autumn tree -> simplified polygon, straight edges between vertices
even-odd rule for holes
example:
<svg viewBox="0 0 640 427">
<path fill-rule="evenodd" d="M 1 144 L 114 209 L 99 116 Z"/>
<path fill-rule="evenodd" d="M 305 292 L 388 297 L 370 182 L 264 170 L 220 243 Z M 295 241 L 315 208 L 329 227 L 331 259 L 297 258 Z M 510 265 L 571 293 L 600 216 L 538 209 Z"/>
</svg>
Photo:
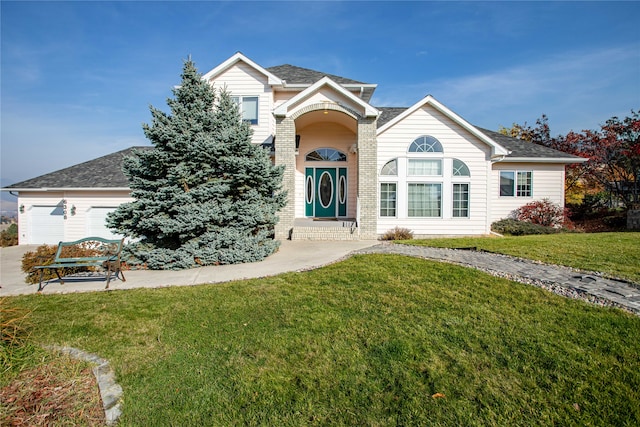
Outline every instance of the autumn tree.
<svg viewBox="0 0 640 427">
<path fill-rule="evenodd" d="M 597 130 L 584 130 L 580 132 L 571 131 L 565 136 L 550 137 L 548 118 L 544 115 L 536 121 L 536 127 L 515 124 L 510 128 L 501 128 L 500 133 L 590 159 L 587 163 L 567 165 L 566 193 L 568 197 L 581 187 L 599 191 L 607 191 L 626 208 L 640 208 L 640 111 L 631 110 L 631 114 L 623 119 L 614 116 L 608 120 Z"/>
<path fill-rule="evenodd" d="M 555 137 L 551 137 L 550 127 L 548 123 L 548 118 L 544 113 L 536 122 L 535 126 L 528 125 L 527 122 L 521 125 L 514 122 L 510 128 L 500 127 L 499 133 L 567 153 L 581 157 L 587 156 L 579 149 L 580 145 L 577 138 L 577 135 L 572 132 L 566 136 L 559 135 Z M 589 178 L 588 169 L 583 162 L 565 165 L 565 198 L 568 203 L 580 203 L 588 189 L 598 191 L 599 185 Z"/>
</svg>

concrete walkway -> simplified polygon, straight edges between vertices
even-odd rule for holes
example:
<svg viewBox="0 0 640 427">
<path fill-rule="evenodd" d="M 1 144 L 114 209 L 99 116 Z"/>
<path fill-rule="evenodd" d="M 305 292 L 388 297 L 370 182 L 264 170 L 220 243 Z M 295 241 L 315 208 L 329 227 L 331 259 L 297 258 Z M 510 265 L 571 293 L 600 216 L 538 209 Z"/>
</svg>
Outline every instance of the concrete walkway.
<svg viewBox="0 0 640 427">
<path fill-rule="evenodd" d="M 277 252 L 264 260 L 259 262 L 243 264 L 201 267 L 187 270 L 173 271 L 134 270 L 123 272 L 127 281 L 111 280 L 110 290 L 163 287 L 170 286 L 183 286 L 271 276 L 286 272 L 309 270 L 334 262 L 357 250 L 375 245 L 380 242 L 374 241 L 337 241 L 333 242 L 311 241 L 284 241 Z M 36 293 L 38 285 L 31 285 L 24 282 L 25 274 L 20 271 L 21 260 L 24 253 L 35 250 L 38 246 L 25 245 L 5 248 L 0 248 L 0 296 L 31 294 Z M 98 277 L 89 278 L 75 277 L 65 278 L 65 282 L 62 286 L 56 278 L 45 285 L 42 294 L 98 291 L 103 290 L 106 283 L 101 272 Z"/>
<path fill-rule="evenodd" d="M 381 244 L 377 241 L 284 241 L 277 253 L 260 262 L 245 264 L 203 267 L 189 270 L 175 271 L 153 271 L 145 270 L 124 272 L 127 281 L 113 280 L 110 286 L 112 290 L 216 283 L 242 279 L 270 276 L 286 272 L 302 271 L 312 269 L 338 261 L 353 254 L 378 253 L 390 253 L 448 262 L 478 269 L 497 276 L 541 287 L 567 297 L 584 299 L 593 303 L 620 307 L 640 316 L 640 285 L 607 278 L 593 272 L 582 272 L 566 267 L 558 266 L 502 255 L 476 251 L 444 249 L 385 243 Z M 0 249 L 0 296 L 36 293 L 37 285 L 24 284 L 24 275 L 20 270 L 20 260 L 24 253 L 35 248 L 34 246 L 19 246 Z M 83 292 L 104 290 L 104 279 L 89 278 L 67 278 L 63 286 L 56 280 L 51 281 L 44 287 L 43 294 L 56 293 Z"/>
</svg>

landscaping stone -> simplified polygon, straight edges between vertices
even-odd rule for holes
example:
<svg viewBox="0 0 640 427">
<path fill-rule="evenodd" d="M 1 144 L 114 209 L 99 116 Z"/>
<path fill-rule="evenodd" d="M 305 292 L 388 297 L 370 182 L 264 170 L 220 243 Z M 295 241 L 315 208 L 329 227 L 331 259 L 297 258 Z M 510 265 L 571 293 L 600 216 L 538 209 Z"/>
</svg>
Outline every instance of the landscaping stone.
<svg viewBox="0 0 640 427">
<path fill-rule="evenodd" d="M 629 210 L 627 213 L 627 229 L 632 230 L 640 230 L 640 210 Z"/>
<path fill-rule="evenodd" d="M 122 412 L 121 408 L 123 391 L 120 385 L 115 382 L 115 374 L 111 368 L 108 361 L 94 354 L 88 353 L 72 347 L 65 347 L 51 346 L 50 348 L 76 359 L 86 361 L 96 365 L 92 370 L 98 385 L 105 414 L 106 424 L 109 426 L 115 425 Z"/>
</svg>

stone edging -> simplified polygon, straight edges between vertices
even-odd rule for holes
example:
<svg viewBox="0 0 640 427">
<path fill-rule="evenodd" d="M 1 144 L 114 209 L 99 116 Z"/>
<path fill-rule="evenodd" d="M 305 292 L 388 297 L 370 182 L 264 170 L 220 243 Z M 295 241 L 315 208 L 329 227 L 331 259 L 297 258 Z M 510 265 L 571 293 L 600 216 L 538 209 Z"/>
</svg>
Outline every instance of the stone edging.
<svg viewBox="0 0 640 427">
<path fill-rule="evenodd" d="M 108 361 L 94 354 L 91 354 L 72 347 L 48 346 L 46 348 L 51 349 L 70 356 L 75 359 L 82 360 L 94 364 L 92 371 L 97 381 L 105 414 L 106 425 L 111 426 L 115 425 L 122 412 L 121 410 L 123 390 L 120 385 L 115 382 L 115 375 Z"/>
</svg>

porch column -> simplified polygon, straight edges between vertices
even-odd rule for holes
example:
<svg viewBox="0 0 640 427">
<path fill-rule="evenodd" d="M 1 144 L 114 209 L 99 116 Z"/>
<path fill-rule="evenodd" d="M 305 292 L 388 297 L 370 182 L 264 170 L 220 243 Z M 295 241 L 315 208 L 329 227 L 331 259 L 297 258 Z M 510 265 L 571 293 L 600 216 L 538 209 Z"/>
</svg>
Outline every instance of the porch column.
<svg viewBox="0 0 640 427">
<path fill-rule="evenodd" d="M 290 233 L 293 228 L 295 215 L 294 199 L 295 195 L 295 124 L 293 119 L 289 117 L 276 117 L 276 133 L 275 156 L 275 165 L 284 165 L 283 184 L 283 190 L 287 192 L 287 204 L 279 212 L 279 221 L 275 227 L 275 238 L 278 240 L 285 240 L 290 238 Z"/>
<path fill-rule="evenodd" d="M 377 156 L 376 117 L 363 117 L 358 120 L 358 135 L 357 139 L 358 153 L 358 194 L 360 206 L 360 215 L 358 225 L 361 239 L 377 239 L 377 198 L 378 194 L 377 183 Z"/>
</svg>

